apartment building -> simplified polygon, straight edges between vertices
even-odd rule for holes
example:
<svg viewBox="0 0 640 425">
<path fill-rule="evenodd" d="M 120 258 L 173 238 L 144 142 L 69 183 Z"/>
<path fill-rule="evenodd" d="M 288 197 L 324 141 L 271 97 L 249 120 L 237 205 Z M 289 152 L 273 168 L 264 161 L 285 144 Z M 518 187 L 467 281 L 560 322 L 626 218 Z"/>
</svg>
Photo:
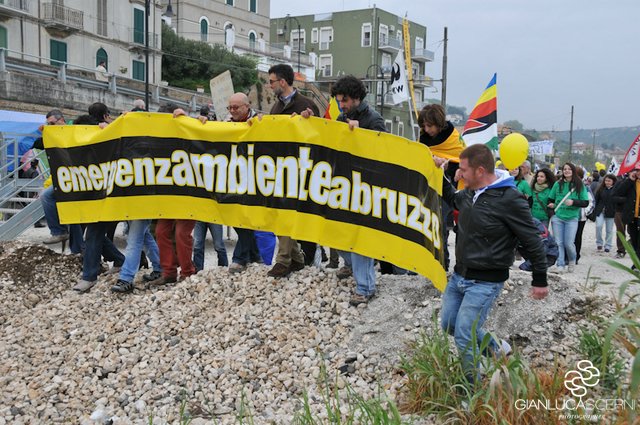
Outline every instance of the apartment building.
<svg viewBox="0 0 640 425">
<path fill-rule="evenodd" d="M 162 11 L 160 1 L 128 0 L 53 0 L 49 1 L 29 0 L 1 0 L 0 5 L 0 47 L 5 48 L 9 57 L 55 66 L 66 63 L 70 68 L 91 71 L 101 62 L 105 62 L 108 73 L 121 77 L 144 81 L 146 72 L 145 67 L 146 61 L 144 48 L 146 43 L 145 8 L 149 8 L 149 82 L 156 85 L 161 79 L 161 44 L 160 29 Z"/>
<path fill-rule="evenodd" d="M 212 45 L 221 45 L 234 52 L 241 55 L 251 55 L 258 60 L 258 70 L 266 71 L 273 65 L 279 63 L 289 63 L 297 66 L 297 57 L 292 57 L 292 51 L 282 43 L 270 43 L 270 0 L 163 0 L 164 20 L 180 36 L 187 39 L 206 42 Z M 300 58 L 299 79 L 312 79 L 315 75 L 314 63 L 310 60 L 308 55 L 304 54 Z"/>
</svg>

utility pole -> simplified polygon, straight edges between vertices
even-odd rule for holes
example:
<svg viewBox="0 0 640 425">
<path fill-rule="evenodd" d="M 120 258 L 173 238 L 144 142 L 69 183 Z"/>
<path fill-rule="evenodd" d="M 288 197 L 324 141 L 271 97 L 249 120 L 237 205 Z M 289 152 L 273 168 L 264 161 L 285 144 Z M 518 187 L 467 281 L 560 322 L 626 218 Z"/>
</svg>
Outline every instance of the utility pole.
<svg viewBox="0 0 640 425">
<path fill-rule="evenodd" d="M 573 127 L 574 107 L 572 104 L 571 111 L 570 131 L 569 136 L 570 137 L 569 144 L 569 161 L 571 161 L 572 157 L 572 145 Z"/>
<path fill-rule="evenodd" d="M 448 28 L 444 26 L 444 47 L 443 51 L 442 74 L 442 81 L 441 104 L 445 110 L 446 115 L 446 95 L 447 73 L 447 54 L 448 32 Z"/>
<path fill-rule="evenodd" d="M 145 3 L 145 109 L 149 112 L 149 101 L 150 103 L 149 94 L 149 26 L 150 4 L 150 0 L 146 0 Z"/>
<path fill-rule="evenodd" d="M 594 130 L 592 134 L 593 138 L 593 151 L 594 159 L 598 159 L 596 157 L 596 131 Z"/>
</svg>

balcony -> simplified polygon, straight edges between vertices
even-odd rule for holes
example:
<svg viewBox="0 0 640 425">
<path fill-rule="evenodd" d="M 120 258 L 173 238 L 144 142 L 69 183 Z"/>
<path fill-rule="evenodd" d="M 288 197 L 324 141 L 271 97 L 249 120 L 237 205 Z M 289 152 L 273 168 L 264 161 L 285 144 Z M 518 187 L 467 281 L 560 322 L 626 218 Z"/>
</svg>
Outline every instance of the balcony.
<svg viewBox="0 0 640 425">
<path fill-rule="evenodd" d="M 43 3 L 43 18 L 45 27 L 58 30 L 67 31 L 83 30 L 83 11 L 52 3 Z"/>
<path fill-rule="evenodd" d="M 29 0 L 0 0 L 0 16 L 13 17 L 26 17 L 29 13 Z"/>
<path fill-rule="evenodd" d="M 145 46 L 145 34 L 144 30 L 133 28 L 129 28 L 128 40 L 129 46 L 129 51 L 143 51 Z M 149 46 L 150 49 L 159 49 L 159 34 L 150 33 Z"/>
<path fill-rule="evenodd" d="M 397 53 L 402 47 L 402 39 L 391 36 L 385 36 L 384 34 L 380 34 L 379 39 L 379 43 L 378 48 L 383 51 L 389 53 Z"/>
<path fill-rule="evenodd" d="M 433 62 L 434 60 L 434 52 L 426 49 L 412 49 L 412 60 L 416 61 L 417 62 Z"/>
<path fill-rule="evenodd" d="M 433 82 L 431 78 L 425 75 L 421 75 L 415 74 L 413 76 L 414 87 L 421 88 L 431 87 L 433 86 Z"/>
</svg>

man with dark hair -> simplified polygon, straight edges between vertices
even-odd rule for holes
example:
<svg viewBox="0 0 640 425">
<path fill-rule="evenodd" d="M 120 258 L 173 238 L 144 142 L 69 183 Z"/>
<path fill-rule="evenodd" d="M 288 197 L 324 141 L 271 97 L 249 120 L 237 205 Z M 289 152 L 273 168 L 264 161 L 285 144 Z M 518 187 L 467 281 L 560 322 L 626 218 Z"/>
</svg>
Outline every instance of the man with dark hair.
<svg viewBox="0 0 640 425">
<path fill-rule="evenodd" d="M 278 99 L 271 109 L 270 114 L 279 114 L 294 115 L 299 114 L 304 116 L 319 115 L 319 110 L 313 101 L 299 93 L 293 86 L 294 76 L 293 68 L 285 63 L 272 66 L 269 70 L 269 85 Z M 301 270 L 305 265 L 305 258 L 297 241 L 287 236 L 278 236 L 278 250 L 276 258 L 276 263 L 267 274 L 272 277 L 283 277 L 294 271 Z M 313 260 L 316 247 L 315 243 L 300 241 L 309 262 Z"/>
<path fill-rule="evenodd" d="M 363 83 L 354 76 L 348 75 L 341 78 L 333 85 L 331 95 L 334 96 L 342 111 L 337 120 L 348 124 L 350 129 L 361 128 L 383 132 L 387 132 L 383 117 L 368 105 L 365 99 L 366 89 Z M 354 306 L 368 302 L 371 297 L 375 295 L 376 287 L 374 264 L 374 259 L 352 252 L 340 252 L 345 262 L 345 266 L 338 271 L 337 276 L 341 279 L 353 274 L 356 284 L 356 288 L 350 300 L 350 304 Z"/>
<path fill-rule="evenodd" d="M 486 334 L 482 327 L 509 274 L 509 270 L 514 261 L 514 252 L 519 240 L 532 264 L 532 287 L 531 294 L 534 299 L 543 299 L 548 295 L 547 278 L 547 262 L 545 250 L 537 228 L 533 222 L 527 201 L 515 187 L 514 180 L 506 170 L 494 170 L 494 158 L 489 148 L 483 144 L 476 144 L 465 149 L 461 154 L 456 179 L 464 179 L 465 189 L 457 192 L 448 180 L 443 180 L 443 198 L 459 210 L 456 246 L 456 265 L 442 297 L 442 328 L 454 336 L 466 378 L 472 384 L 479 379 L 479 348 Z M 491 337 L 488 348 L 491 353 L 508 355 L 512 350 L 506 341 L 497 342 Z M 444 165 L 445 159 L 434 156 L 437 165 Z"/>
</svg>

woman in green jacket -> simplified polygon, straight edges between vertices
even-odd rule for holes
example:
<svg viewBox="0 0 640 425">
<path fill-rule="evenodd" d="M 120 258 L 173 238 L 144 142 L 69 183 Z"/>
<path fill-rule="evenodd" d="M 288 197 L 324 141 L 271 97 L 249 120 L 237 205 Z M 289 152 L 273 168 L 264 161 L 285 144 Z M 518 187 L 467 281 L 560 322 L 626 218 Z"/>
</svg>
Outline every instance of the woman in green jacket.
<svg viewBox="0 0 640 425">
<path fill-rule="evenodd" d="M 556 211 L 551 220 L 554 236 L 558 244 L 559 252 L 557 263 L 558 271 L 565 272 L 565 250 L 568 261 L 567 268 L 567 272 L 573 272 L 575 267 L 576 259 L 575 237 L 578 229 L 578 223 L 580 215 L 580 209 L 589 205 L 588 196 L 586 188 L 576 172 L 576 168 L 574 164 L 568 162 L 563 165 L 562 171 L 562 175 L 553 186 L 549 194 L 548 201 L 548 207 L 552 208 Z"/>
<path fill-rule="evenodd" d="M 522 169 L 523 168 L 520 167 L 509 170 L 510 175 L 514 178 L 514 182 L 518 191 L 525 195 L 525 198 L 529 199 L 532 194 L 531 189 L 528 182 L 526 180 Z"/>
<path fill-rule="evenodd" d="M 531 209 L 532 215 L 543 223 L 548 229 L 549 225 L 549 218 L 547 205 L 548 203 L 549 194 L 555 182 L 555 177 L 552 171 L 546 167 L 536 172 L 531 182 Z"/>
</svg>

